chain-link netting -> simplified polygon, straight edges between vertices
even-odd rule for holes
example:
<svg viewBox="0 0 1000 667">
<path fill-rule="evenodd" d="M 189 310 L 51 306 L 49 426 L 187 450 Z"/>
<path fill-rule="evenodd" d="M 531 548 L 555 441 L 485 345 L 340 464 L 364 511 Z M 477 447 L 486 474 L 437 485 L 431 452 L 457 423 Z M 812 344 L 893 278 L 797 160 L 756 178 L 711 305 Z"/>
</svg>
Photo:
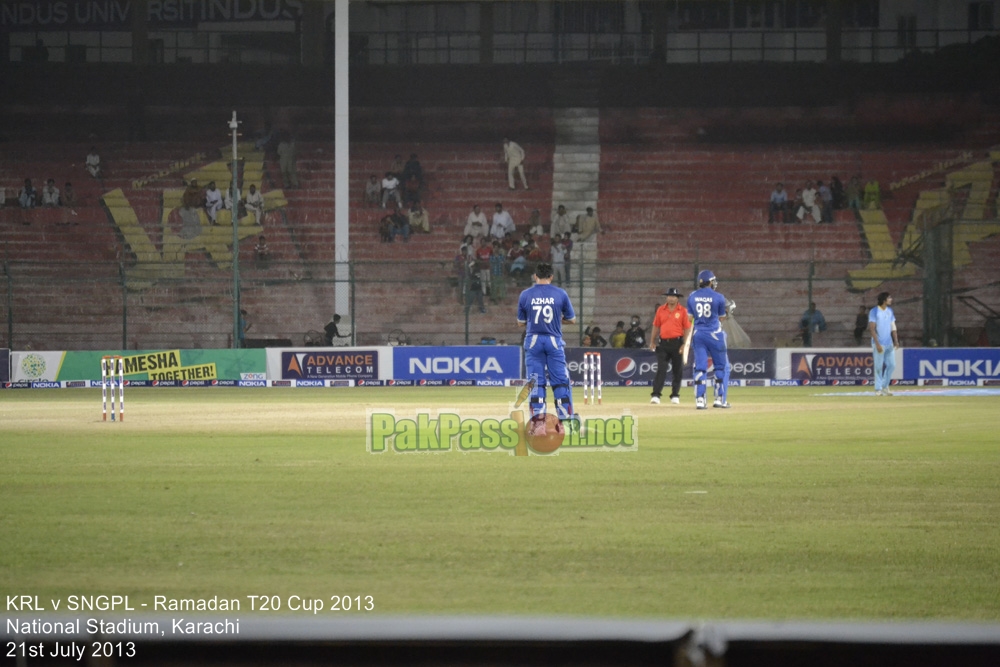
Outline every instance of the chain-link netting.
<svg viewBox="0 0 1000 667">
<path fill-rule="evenodd" d="M 104 349 L 227 348 L 244 332 L 239 344 L 249 347 L 272 346 L 518 343 L 522 333 L 516 322 L 517 297 L 530 283 L 530 273 L 474 276 L 460 265 L 443 262 L 346 263 L 244 262 L 239 270 L 239 307 L 246 312 L 237 319 L 232 269 L 163 263 L 142 266 L 93 263 L 59 265 L 7 262 L 3 297 L 5 345 L 17 349 Z M 801 345 L 800 321 L 813 301 L 827 323 L 813 338 L 813 345 L 834 346 L 856 345 L 855 322 L 861 306 L 871 308 L 879 291 L 892 291 L 903 344 L 920 344 L 923 334 L 925 280 L 919 266 L 896 272 L 897 278 L 873 281 L 862 292 L 852 288 L 851 274 L 863 268 L 863 264 L 776 261 L 764 263 L 574 264 L 564 285 L 572 299 L 579 321 L 564 330 L 568 345 L 580 345 L 586 328 L 598 327 L 609 342 L 619 321 L 627 330 L 634 315 L 647 335 L 656 309 L 669 286 L 690 294 L 699 270 L 710 269 L 718 276 L 720 291 L 737 304 L 733 315 L 755 347 Z M 954 328 L 982 327 L 982 318 L 955 298 Z M 978 293 L 987 302 L 997 302 L 997 286 L 983 286 Z M 329 325 L 340 314 L 335 331 Z"/>
</svg>

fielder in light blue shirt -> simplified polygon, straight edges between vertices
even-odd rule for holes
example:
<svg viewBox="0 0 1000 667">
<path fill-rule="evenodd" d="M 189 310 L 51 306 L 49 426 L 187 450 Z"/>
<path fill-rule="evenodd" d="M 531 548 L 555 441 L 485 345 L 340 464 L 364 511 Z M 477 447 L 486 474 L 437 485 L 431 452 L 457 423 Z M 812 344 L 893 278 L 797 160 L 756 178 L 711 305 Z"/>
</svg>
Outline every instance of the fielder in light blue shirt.
<svg viewBox="0 0 1000 667">
<path fill-rule="evenodd" d="M 891 306 L 893 297 L 887 292 L 881 292 L 877 298 L 877 306 L 871 309 L 869 316 L 869 329 L 872 339 L 876 395 L 892 396 L 889 389 L 890 381 L 895 368 L 895 349 L 899 348 L 898 336 L 894 314 Z"/>
</svg>

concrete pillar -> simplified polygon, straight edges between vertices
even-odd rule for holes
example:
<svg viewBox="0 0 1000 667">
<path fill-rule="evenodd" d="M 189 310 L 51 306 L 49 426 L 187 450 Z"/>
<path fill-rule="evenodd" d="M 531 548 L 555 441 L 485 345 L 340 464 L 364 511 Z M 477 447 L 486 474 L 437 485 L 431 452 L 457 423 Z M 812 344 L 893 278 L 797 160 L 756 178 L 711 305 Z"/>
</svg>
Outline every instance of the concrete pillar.
<svg viewBox="0 0 1000 667">
<path fill-rule="evenodd" d="M 493 63 L 494 37 L 494 2 L 484 2 L 480 7 L 480 64 L 487 65 Z"/>
<path fill-rule="evenodd" d="M 318 67 L 324 64 L 326 30 L 325 15 L 325 3 L 317 0 L 306 0 L 302 6 L 302 16 L 300 26 L 301 50 L 301 63 L 308 67 Z"/>
<path fill-rule="evenodd" d="M 138 67 L 144 67 L 149 64 L 149 50 L 147 2 L 143 0 L 138 0 L 132 3 L 131 16 L 132 51 L 132 64 Z"/>
</svg>

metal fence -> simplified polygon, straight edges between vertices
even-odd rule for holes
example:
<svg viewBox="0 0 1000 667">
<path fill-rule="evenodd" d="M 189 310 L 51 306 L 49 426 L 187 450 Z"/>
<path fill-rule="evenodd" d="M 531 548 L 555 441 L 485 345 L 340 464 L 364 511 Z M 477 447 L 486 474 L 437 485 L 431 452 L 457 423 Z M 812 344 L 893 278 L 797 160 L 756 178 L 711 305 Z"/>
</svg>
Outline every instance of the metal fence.
<svg viewBox="0 0 1000 667">
<path fill-rule="evenodd" d="M 517 297 L 530 281 L 528 274 L 495 278 L 478 294 L 471 289 L 472 279 L 448 262 L 350 263 L 347 279 L 337 280 L 334 263 L 243 263 L 240 280 L 240 304 L 246 311 L 246 346 L 325 345 L 324 327 L 338 310 L 342 317 L 335 345 L 518 343 L 522 335 L 516 321 Z M 145 267 L 118 263 L 43 264 L 11 261 L 4 264 L 0 311 L 5 321 L 0 346 L 16 349 L 108 349 L 233 348 L 233 274 L 225 269 L 166 264 Z M 903 344 L 923 343 L 924 288 L 922 272 L 885 282 L 861 294 L 847 289 L 848 271 L 863 267 L 860 263 L 806 262 L 725 263 L 708 261 L 665 264 L 571 264 L 569 279 L 564 282 L 578 315 L 578 325 L 565 327 L 567 344 L 579 345 L 585 328 L 598 327 L 609 342 L 619 320 L 628 327 L 631 315 L 638 315 L 647 332 L 667 286 L 689 294 L 699 269 L 710 268 L 720 279 L 720 291 L 736 303 L 735 317 L 756 347 L 798 345 L 799 321 L 812 300 L 825 316 L 828 329 L 815 338 L 816 345 L 835 346 L 855 345 L 854 324 L 860 306 L 871 307 L 879 290 L 893 292 Z M 956 297 L 954 301 L 954 329 L 982 327 L 983 318 Z M 995 304 L 1000 302 L 1000 289 L 994 284 L 980 300 Z M 964 342 L 961 330 L 951 344 Z"/>
<path fill-rule="evenodd" d="M 492 62 L 502 64 L 588 62 L 604 62 L 616 64 L 644 64 L 655 58 L 667 63 L 806 62 L 827 61 L 827 35 L 825 29 L 757 29 L 721 30 L 684 30 L 665 34 L 662 54 L 655 52 L 653 34 L 645 32 L 568 33 L 564 32 L 498 32 L 493 34 L 490 55 Z M 482 35 L 478 32 L 457 32 L 379 31 L 351 33 L 357 47 L 352 50 L 353 62 L 373 65 L 482 64 Z M 849 28 L 842 30 L 840 56 L 843 61 L 863 63 L 893 63 L 913 53 L 933 53 L 946 46 L 974 43 L 982 38 L 998 34 L 998 30 L 963 30 L 955 29 L 899 30 Z"/>
</svg>

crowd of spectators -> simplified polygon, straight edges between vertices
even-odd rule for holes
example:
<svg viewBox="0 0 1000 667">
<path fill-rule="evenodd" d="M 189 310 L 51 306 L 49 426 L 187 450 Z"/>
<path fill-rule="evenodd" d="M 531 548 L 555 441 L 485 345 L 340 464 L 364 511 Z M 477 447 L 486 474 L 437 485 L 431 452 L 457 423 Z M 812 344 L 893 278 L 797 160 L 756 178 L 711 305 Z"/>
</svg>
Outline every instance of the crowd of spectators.
<svg viewBox="0 0 1000 667">
<path fill-rule="evenodd" d="M 820 180 L 814 181 L 808 180 L 791 195 L 782 182 L 778 182 L 771 193 L 768 206 L 768 222 L 799 223 L 808 221 L 828 224 L 834 222 L 834 211 L 843 209 L 868 210 L 881 208 L 881 196 L 879 182 L 873 178 L 863 185 L 861 175 L 853 175 L 846 185 L 835 174 L 828 184 Z"/>
<path fill-rule="evenodd" d="M 628 330 L 623 320 L 617 322 L 610 336 L 610 348 L 622 348 L 637 349 L 646 347 L 647 337 L 647 330 L 642 326 L 640 316 L 636 314 L 631 316 Z M 609 341 L 602 334 L 602 329 L 598 326 L 590 326 L 585 329 L 581 345 L 585 347 L 609 347 Z"/>
</svg>

